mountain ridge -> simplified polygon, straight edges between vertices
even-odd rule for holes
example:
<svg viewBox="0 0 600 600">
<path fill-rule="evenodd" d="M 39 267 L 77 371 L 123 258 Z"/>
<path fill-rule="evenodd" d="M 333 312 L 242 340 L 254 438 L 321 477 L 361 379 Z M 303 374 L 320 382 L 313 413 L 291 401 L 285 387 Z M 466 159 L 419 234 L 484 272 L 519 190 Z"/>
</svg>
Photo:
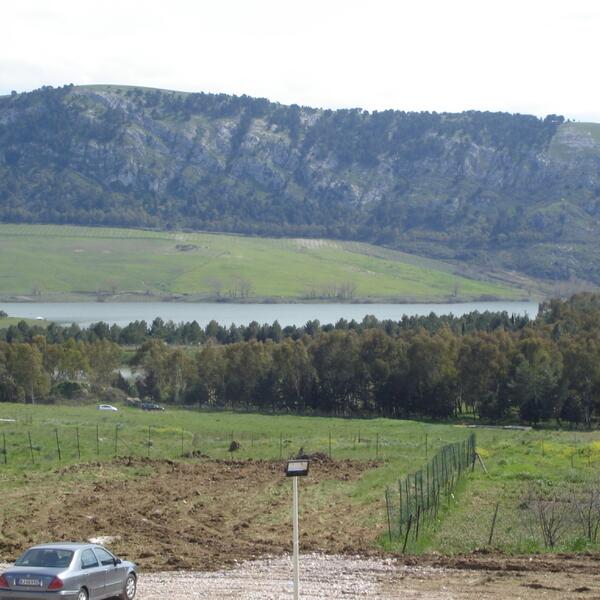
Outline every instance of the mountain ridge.
<svg viewBox="0 0 600 600">
<path fill-rule="evenodd" d="M 238 96 L 177 92 L 103 85 L 43 89 L 0 98 L 0 220 L 8 222 L 37 222 L 218 231 L 265 235 L 333 238 L 366 241 L 421 255 L 484 266 L 495 265 L 544 279 L 600 281 L 599 219 L 600 215 L 600 125 L 568 122 L 555 114 L 542 119 L 526 115 L 484 112 L 444 113 L 315 109 Z"/>
</svg>

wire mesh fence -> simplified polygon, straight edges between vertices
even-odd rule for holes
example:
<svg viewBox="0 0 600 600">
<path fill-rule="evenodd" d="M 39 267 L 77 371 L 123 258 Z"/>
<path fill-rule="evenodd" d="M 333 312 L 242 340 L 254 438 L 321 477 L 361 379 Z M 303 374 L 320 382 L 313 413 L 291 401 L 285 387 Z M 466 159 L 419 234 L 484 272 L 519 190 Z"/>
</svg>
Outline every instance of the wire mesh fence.
<svg viewBox="0 0 600 600">
<path fill-rule="evenodd" d="M 393 460 L 402 463 L 423 462 L 428 454 L 445 443 L 442 439 L 416 430 L 408 434 L 396 435 L 363 430 L 359 427 L 340 431 L 331 429 L 285 432 L 274 429 L 261 431 L 240 429 L 220 430 L 198 427 L 190 420 L 187 427 L 167 422 L 148 424 L 121 422 L 112 424 L 104 421 L 97 423 L 62 424 L 57 422 L 21 420 L 17 423 L 4 423 L 0 430 L 0 468 L 9 467 L 17 469 L 34 465 L 40 468 L 49 463 L 67 464 L 127 457 L 145 457 L 153 459 L 199 458 L 250 460 L 283 460 L 303 453 L 333 459 L 347 459 L 384 461 Z"/>
<path fill-rule="evenodd" d="M 234 437 L 244 441 L 244 446 L 249 452 L 253 447 L 273 458 L 282 458 L 285 454 L 287 444 L 282 435 L 277 439 L 258 434 L 238 432 L 224 433 L 207 433 L 169 426 L 131 427 L 121 423 L 111 426 L 97 424 L 93 425 L 67 426 L 41 429 L 8 429 L 0 432 L 0 466 L 24 467 L 28 465 L 42 465 L 46 463 L 73 463 L 92 460 L 107 460 L 124 457 L 143 457 L 159 459 L 191 458 L 211 455 L 216 458 L 235 457 L 235 451 L 241 447 L 239 442 L 234 442 Z"/>
<path fill-rule="evenodd" d="M 437 518 L 441 501 L 453 493 L 464 471 L 473 466 L 476 456 L 476 439 L 474 433 L 465 440 L 445 445 L 419 470 L 399 480 L 396 488 L 387 487 L 385 495 L 389 535 L 390 541 L 398 540 L 403 542 L 403 552 L 410 541 L 418 541 L 420 534 L 426 526 Z"/>
</svg>

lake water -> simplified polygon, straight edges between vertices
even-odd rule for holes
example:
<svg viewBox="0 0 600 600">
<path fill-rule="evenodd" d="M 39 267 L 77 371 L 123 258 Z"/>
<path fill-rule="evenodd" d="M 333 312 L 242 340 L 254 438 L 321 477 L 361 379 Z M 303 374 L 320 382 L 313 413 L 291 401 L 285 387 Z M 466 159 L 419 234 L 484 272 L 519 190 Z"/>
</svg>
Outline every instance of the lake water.
<svg viewBox="0 0 600 600">
<path fill-rule="evenodd" d="M 323 324 L 337 322 L 340 318 L 361 321 L 365 315 L 373 315 L 379 319 L 399 320 L 405 315 L 451 314 L 458 316 L 474 311 L 505 311 L 509 314 L 524 315 L 534 318 L 537 314 L 538 306 L 537 302 L 477 302 L 446 304 L 246 304 L 224 303 L 68 303 L 0 303 L 0 309 L 15 317 L 32 318 L 40 317 L 63 325 L 75 323 L 83 327 L 99 321 L 123 326 L 135 320 L 144 320 L 150 324 L 157 316 L 166 321 L 183 322 L 196 320 L 203 327 L 213 319 L 220 324 L 228 326 L 234 323 L 238 325 L 256 321 L 260 323 L 271 323 L 276 320 L 283 326 L 292 325 L 301 326 L 310 320 L 317 319 Z"/>
</svg>

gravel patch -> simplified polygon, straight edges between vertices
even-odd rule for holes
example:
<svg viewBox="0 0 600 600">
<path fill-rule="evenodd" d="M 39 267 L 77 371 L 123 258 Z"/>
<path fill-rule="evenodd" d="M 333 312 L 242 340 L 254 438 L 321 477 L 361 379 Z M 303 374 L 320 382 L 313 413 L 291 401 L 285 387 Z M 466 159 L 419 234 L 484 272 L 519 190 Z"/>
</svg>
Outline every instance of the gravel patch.
<svg viewBox="0 0 600 600">
<path fill-rule="evenodd" d="M 301 574 L 300 597 L 304 600 L 393 600 L 504 600 L 511 598 L 522 600 L 563 600 L 570 598 L 593 600 L 600 598 L 600 578 L 597 557 L 523 557 L 519 558 L 493 557 L 468 557 L 454 561 L 445 557 L 434 558 L 449 563 L 435 566 L 428 564 L 404 565 L 403 560 L 315 554 L 301 554 Z M 291 557 L 285 556 L 238 563 L 230 569 L 200 571 L 140 572 L 137 600 L 291 600 L 293 593 Z M 0 564 L 0 570 L 9 566 Z"/>
<path fill-rule="evenodd" d="M 292 598 L 293 586 L 292 557 L 283 557 L 241 563 L 232 569 L 212 572 L 169 572 L 144 574 L 140 577 L 139 600 L 227 599 L 262 600 L 282 600 Z M 420 578 L 444 570 L 427 567 L 412 567 L 400 565 L 394 559 L 369 559 L 311 554 L 301 556 L 300 590 L 302 599 L 385 599 L 398 598 L 400 593 L 405 598 L 434 598 L 430 595 L 421 595 L 416 589 L 414 594 L 405 588 L 401 591 L 395 588 L 394 581 L 400 576 L 415 575 Z M 441 592 L 436 598 L 445 599 L 451 596 Z"/>
<path fill-rule="evenodd" d="M 231 600 L 287 600 L 293 597 L 293 573 L 291 556 L 243 562 L 230 569 L 210 572 L 184 571 L 148 573 L 140 573 L 137 600 L 188 600 L 192 599 Z M 356 557 L 310 554 L 301 556 L 300 591 L 302 600 L 365 599 L 386 600 L 399 597 L 412 599 L 433 598 L 431 595 L 412 594 L 406 588 L 394 590 L 394 579 L 414 575 L 420 578 L 442 572 L 446 569 L 427 567 L 404 566 L 392 559 L 371 559 Z M 443 593 L 434 597 L 444 599 L 452 597 Z M 0 564 L 0 571 L 9 566 Z"/>
</svg>

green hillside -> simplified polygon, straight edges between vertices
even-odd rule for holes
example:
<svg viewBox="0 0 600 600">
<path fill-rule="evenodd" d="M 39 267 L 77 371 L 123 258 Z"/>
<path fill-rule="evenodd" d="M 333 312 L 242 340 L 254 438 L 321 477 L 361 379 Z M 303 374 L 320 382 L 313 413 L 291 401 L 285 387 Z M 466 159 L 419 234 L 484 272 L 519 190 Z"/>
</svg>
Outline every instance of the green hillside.
<svg viewBox="0 0 600 600">
<path fill-rule="evenodd" d="M 342 110 L 328 110 L 275 103 L 266 99 L 220 94 L 191 93 L 123 86 L 67 86 L 56 89 L 50 87 L 0 98 L 0 222 L 204 231 L 249 235 L 349 240 L 374 244 L 438 260 L 452 260 L 484 272 L 492 267 L 581 289 L 590 289 L 600 284 L 600 124 L 566 122 L 562 116 L 550 115 L 543 119 L 531 115 L 470 111 L 460 113 Z M 175 290 L 189 286 L 185 280 L 172 282 Z"/>
<path fill-rule="evenodd" d="M 515 299 L 527 297 L 525 290 L 504 283 L 473 279 L 455 274 L 451 265 L 361 243 L 311 239 L 283 239 L 248 237 L 219 234 L 168 232 L 68 226 L 0 224 L 0 294 L 5 298 L 57 297 L 63 299 L 88 298 L 133 299 L 181 296 L 196 299 L 261 300 L 265 299 L 300 300 L 332 299 L 350 301 L 359 299 L 392 301 L 496 298 Z"/>
</svg>

